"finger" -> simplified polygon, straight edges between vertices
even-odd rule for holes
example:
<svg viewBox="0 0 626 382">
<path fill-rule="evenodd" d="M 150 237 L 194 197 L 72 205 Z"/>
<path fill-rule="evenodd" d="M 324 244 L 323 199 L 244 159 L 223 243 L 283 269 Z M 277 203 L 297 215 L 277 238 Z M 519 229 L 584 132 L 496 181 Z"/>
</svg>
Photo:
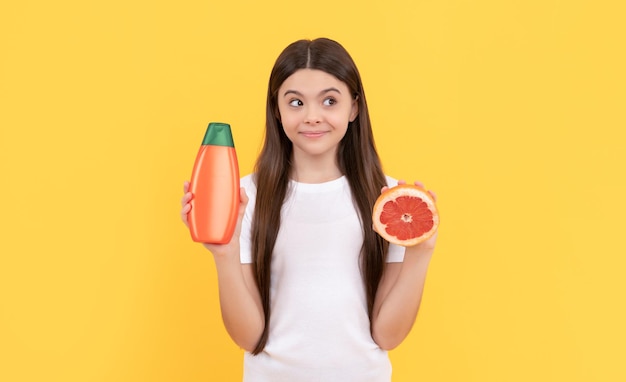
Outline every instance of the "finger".
<svg viewBox="0 0 626 382">
<path fill-rule="evenodd" d="M 242 204 L 247 205 L 248 201 L 249 201 L 249 197 L 248 197 L 244 187 L 241 187 L 240 190 L 240 199 Z"/>
<path fill-rule="evenodd" d="M 184 183 L 183 187 L 184 193 L 187 193 L 189 191 L 189 187 L 190 183 L 189 181 L 184 181 Z"/>
<path fill-rule="evenodd" d="M 241 231 L 242 221 L 245 214 L 246 208 L 249 201 L 249 199 L 243 187 L 241 187 L 240 190 L 240 201 L 238 219 L 235 229 L 233 237 L 237 237 L 240 235 Z"/>
<path fill-rule="evenodd" d="M 406 181 L 401 179 L 399 180 L 398 181 L 398 185 L 402 185 L 406 184 Z"/>
<path fill-rule="evenodd" d="M 188 192 L 182 197 L 181 202 L 181 206 L 184 206 L 189 203 L 192 198 L 193 198 L 193 194 L 190 192 Z"/>
<path fill-rule="evenodd" d="M 423 183 L 419 181 L 415 181 L 414 184 L 415 185 L 421 188 L 425 188 L 424 183 Z"/>
<path fill-rule="evenodd" d="M 388 190 L 390 188 L 387 186 L 385 186 L 381 188 L 381 193 L 382 193 Z"/>
<path fill-rule="evenodd" d="M 239 214 L 242 218 L 245 213 L 246 208 L 249 201 L 249 199 L 246 192 L 245 193 L 245 188 L 241 187 L 240 190 L 240 201 Z"/>
<path fill-rule="evenodd" d="M 191 205 L 189 204 L 185 204 L 187 205 L 184 205 L 180 212 L 181 216 L 181 219 L 186 226 L 188 226 L 188 214 L 191 209 Z"/>
<path fill-rule="evenodd" d="M 435 192 L 431 190 L 428 191 L 429 193 L 432 197 L 435 202 L 437 202 L 437 196 Z"/>
</svg>

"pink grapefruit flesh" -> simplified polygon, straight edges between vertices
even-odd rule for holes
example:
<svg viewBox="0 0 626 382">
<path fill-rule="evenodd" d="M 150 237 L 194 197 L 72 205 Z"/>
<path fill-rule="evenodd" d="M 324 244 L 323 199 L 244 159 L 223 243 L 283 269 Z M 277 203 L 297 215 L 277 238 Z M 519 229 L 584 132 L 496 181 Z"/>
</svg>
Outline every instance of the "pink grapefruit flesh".
<svg viewBox="0 0 626 382">
<path fill-rule="evenodd" d="M 414 246 L 428 239 L 436 232 L 439 222 L 439 217 L 435 202 L 430 194 L 422 188 L 414 185 L 398 185 L 387 190 L 381 194 L 374 205 L 373 214 L 373 222 L 375 231 L 389 242 L 404 246 Z"/>
</svg>

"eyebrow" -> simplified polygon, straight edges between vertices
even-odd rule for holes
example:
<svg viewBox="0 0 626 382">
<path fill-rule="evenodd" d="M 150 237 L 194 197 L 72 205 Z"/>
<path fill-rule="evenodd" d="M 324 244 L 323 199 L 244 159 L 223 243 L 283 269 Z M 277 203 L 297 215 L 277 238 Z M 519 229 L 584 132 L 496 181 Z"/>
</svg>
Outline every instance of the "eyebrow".
<svg viewBox="0 0 626 382">
<path fill-rule="evenodd" d="M 334 87 L 331 87 L 320 91 L 319 95 L 322 95 L 333 91 L 338 93 L 341 94 L 340 90 Z M 287 90 L 283 95 L 283 97 L 288 95 L 290 94 L 294 94 L 298 96 L 300 96 L 304 95 L 300 92 L 296 90 Z"/>
</svg>

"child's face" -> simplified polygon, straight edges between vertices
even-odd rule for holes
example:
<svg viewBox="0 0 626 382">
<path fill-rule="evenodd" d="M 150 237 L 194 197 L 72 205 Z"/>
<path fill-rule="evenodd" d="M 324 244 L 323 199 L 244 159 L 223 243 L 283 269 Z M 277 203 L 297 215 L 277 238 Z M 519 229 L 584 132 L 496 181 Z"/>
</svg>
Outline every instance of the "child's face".
<svg viewBox="0 0 626 382">
<path fill-rule="evenodd" d="M 332 75 L 320 70 L 302 69 L 297 71 L 285 80 L 279 89 L 277 101 L 283 128 L 287 136 L 293 144 L 295 160 L 303 155 L 307 157 L 335 156 L 339 143 L 346 133 L 349 123 L 355 119 L 358 113 L 358 103 L 352 96 L 347 85 Z"/>
</svg>

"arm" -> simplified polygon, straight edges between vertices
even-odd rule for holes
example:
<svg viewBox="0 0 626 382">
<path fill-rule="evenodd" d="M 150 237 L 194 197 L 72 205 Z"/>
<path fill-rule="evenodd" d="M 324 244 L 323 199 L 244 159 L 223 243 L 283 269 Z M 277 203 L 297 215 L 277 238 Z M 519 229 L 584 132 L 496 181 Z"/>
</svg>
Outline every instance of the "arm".
<svg viewBox="0 0 626 382">
<path fill-rule="evenodd" d="M 218 278 L 220 304 L 223 322 L 230 336 L 237 345 L 247 351 L 251 351 L 256 347 L 264 328 L 264 316 L 259 293 L 255 283 L 252 264 L 233 263 L 228 257 L 214 255 Z"/>
<path fill-rule="evenodd" d="M 374 340 L 382 349 L 390 350 L 398 346 L 408 335 L 415 321 L 421 302 L 428 267 L 434 251 L 437 236 L 437 232 L 430 238 L 421 244 L 405 249 L 404 261 L 400 263 L 388 263 L 385 269 L 375 298 L 372 316 L 372 335 Z M 437 197 L 431 192 L 432 197 Z M 415 184 L 422 186 L 419 182 Z"/>
<path fill-rule="evenodd" d="M 264 314 L 258 289 L 256 285 L 252 264 L 241 264 L 239 240 L 243 216 L 245 211 L 248 199 L 243 188 L 240 192 L 241 200 L 237 225 L 231 241 L 227 244 L 222 245 L 208 244 L 203 244 L 213 255 L 217 272 L 221 313 L 226 330 L 235 343 L 246 351 L 253 351 L 264 329 Z M 185 181 L 182 203 L 181 217 L 184 223 L 188 225 L 187 217 L 191 207 L 189 203 L 193 196 L 188 190 L 189 183 Z"/>
<path fill-rule="evenodd" d="M 388 263 L 382 278 L 375 300 L 372 321 L 372 335 L 374 340 L 382 349 L 390 350 L 398 346 L 406 337 L 409 333 L 417 316 L 422 297 L 428 266 L 433 253 L 432 249 L 420 245 L 406 249 L 403 263 Z"/>
</svg>

